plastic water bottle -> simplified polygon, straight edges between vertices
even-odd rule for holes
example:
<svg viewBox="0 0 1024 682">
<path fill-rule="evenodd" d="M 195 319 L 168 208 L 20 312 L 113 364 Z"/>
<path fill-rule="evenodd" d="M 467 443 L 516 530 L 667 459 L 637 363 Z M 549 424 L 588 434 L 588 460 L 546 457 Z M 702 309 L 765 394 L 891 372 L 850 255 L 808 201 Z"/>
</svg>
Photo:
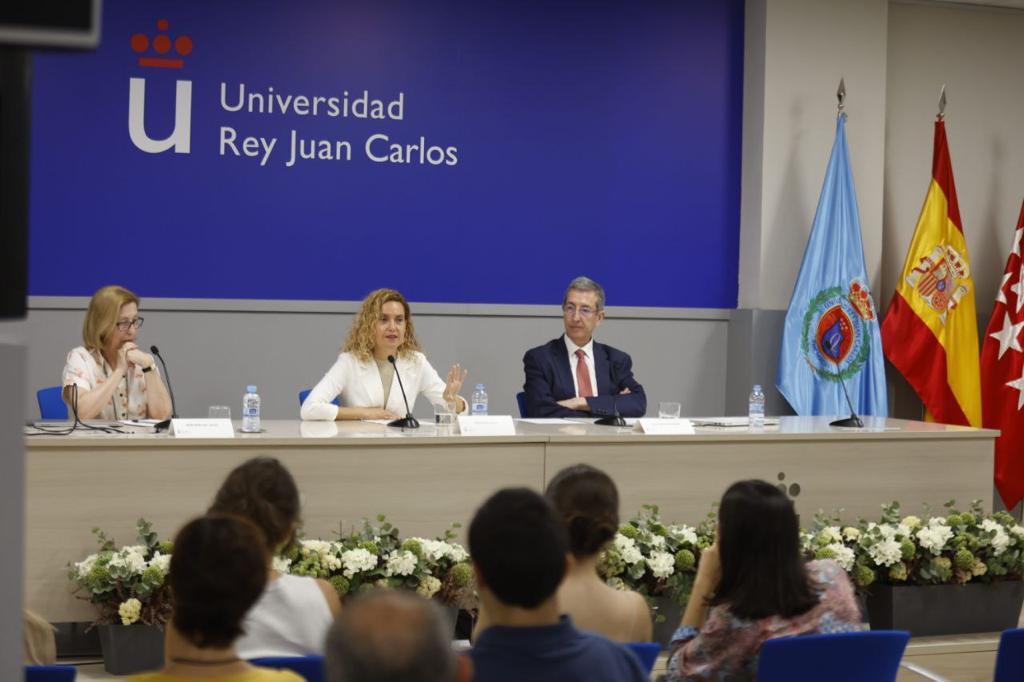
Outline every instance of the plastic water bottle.
<svg viewBox="0 0 1024 682">
<path fill-rule="evenodd" d="M 251 433 L 258 433 L 261 429 L 261 422 L 260 411 L 261 399 L 257 392 L 257 386 L 253 385 L 248 385 L 243 399 L 242 416 L 242 424 L 241 428 L 242 432 Z"/>
<path fill-rule="evenodd" d="M 481 383 L 476 385 L 471 397 L 471 414 L 474 416 L 486 416 L 488 413 L 488 396 L 485 390 L 485 385 Z"/>
<path fill-rule="evenodd" d="M 765 421 L 765 397 L 760 384 L 755 384 L 749 397 L 748 408 L 748 424 L 750 429 L 763 429 Z"/>
</svg>

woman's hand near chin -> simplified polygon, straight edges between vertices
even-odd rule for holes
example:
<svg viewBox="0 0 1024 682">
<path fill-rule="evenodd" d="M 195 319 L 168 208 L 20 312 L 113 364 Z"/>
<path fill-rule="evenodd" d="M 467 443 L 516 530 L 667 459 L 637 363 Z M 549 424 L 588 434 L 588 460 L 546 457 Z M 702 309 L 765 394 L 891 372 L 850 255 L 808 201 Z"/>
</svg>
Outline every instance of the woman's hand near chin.
<svg viewBox="0 0 1024 682">
<path fill-rule="evenodd" d="M 137 345 L 133 342 L 128 342 L 121 349 L 126 349 L 126 357 L 129 362 L 143 368 L 152 367 L 154 363 L 153 357 L 138 349 Z"/>
</svg>

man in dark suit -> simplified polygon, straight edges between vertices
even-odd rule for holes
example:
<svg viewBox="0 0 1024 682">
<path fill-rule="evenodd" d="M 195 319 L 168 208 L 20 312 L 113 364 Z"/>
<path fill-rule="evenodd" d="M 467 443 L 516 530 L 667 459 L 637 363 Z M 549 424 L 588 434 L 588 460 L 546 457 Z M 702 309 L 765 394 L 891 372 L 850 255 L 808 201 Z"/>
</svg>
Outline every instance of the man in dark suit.
<svg viewBox="0 0 1024 682">
<path fill-rule="evenodd" d="M 601 417 L 616 414 L 631 417 L 643 416 L 646 410 L 646 397 L 642 386 L 633 378 L 631 357 L 624 352 L 593 340 L 593 332 L 604 319 L 605 294 L 601 285 L 586 277 L 578 277 L 571 282 L 563 299 L 565 335 L 528 351 L 524 356 L 526 417 Z"/>
</svg>

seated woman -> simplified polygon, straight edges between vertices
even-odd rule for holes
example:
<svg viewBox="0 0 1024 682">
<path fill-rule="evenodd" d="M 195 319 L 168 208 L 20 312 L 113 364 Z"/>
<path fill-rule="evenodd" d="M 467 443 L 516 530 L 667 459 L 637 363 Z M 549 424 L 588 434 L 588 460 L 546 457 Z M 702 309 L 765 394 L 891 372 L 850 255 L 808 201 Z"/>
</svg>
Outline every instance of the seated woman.
<svg viewBox="0 0 1024 682">
<path fill-rule="evenodd" d="M 135 342 L 144 319 L 138 315 L 139 298 L 133 293 L 119 286 L 105 286 L 95 293 L 90 302 L 83 326 L 84 345 L 75 348 L 68 354 L 63 372 L 62 397 L 81 419 L 119 420 L 144 418 L 165 419 L 172 415 L 171 400 L 152 356 L 139 350 Z"/>
<path fill-rule="evenodd" d="M 300 516 L 300 498 L 294 479 L 278 460 L 260 456 L 241 464 L 231 472 L 217 493 L 209 513 L 237 515 L 251 521 L 263 532 L 267 561 L 263 569 L 268 577 L 265 591 L 246 616 L 243 626 L 244 634 L 234 644 L 239 655 L 245 658 L 323 654 L 326 634 L 341 609 L 340 599 L 332 586 L 325 581 L 308 577 L 282 574 L 272 568 L 272 557 L 294 539 Z"/>
<path fill-rule="evenodd" d="M 845 572 L 832 559 L 805 563 L 799 550 L 798 523 L 792 504 L 780 490 L 767 482 L 754 480 L 734 483 L 723 495 L 719 510 L 718 543 L 702 552 L 693 589 L 681 623 L 672 640 L 667 680 L 755 680 L 757 659 L 762 642 L 772 637 L 857 631 L 864 628 L 851 584 Z"/>
<path fill-rule="evenodd" d="M 129 677 L 130 682 L 171 682 L 184 679 L 202 679 L 208 682 L 304 682 L 293 672 L 264 669 L 253 666 L 239 657 L 233 643 L 242 632 L 243 617 L 262 592 L 267 578 L 264 542 L 259 529 L 242 518 L 230 516 L 206 516 L 184 525 L 175 538 L 169 573 L 173 612 L 165 637 L 165 665 L 161 670 Z"/>
<path fill-rule="evenodd" d="M 392 289 L 379 289 L 370 293 L 364 300 L 336 362 L 310 393 L 301 408 L 301 419 L 307 420 L 395 419 L 406 415 L 402 393 L 395 375 L 396 365 L 412 410 L 417 395 L 422 394 L 433 404 L 457 402 L 456 411 L 466 411 L 467 403 L 458 393 L 467 374 L 458 364 L 453 365 L 443 382 L 421 351 L 415 335 L 409 304 L 400 293 Z M 331 402 L 340 395 L 342 407 L 338 407 Z M 389 356 L 396 358 L 395 366 L 388 361 Z"/>
<path fill-rule="evenodd" d="M 619 523 L 618 511 L 619 499 L 617 488 L 609 476 L 602 471 L 580 463 L 562 470 L 549 483 L 545 495 L 563 519 L 568 530 L 570 550 L 575 558 L 557 592 L 558 602 L 563 613 L 569 614 L 577 628 L 592 631 L 618 642 L 633 642 L 650 641 L 652 634 L 652 622 L 649 608 L 644 598 L 639 593 L 617 590 L 607 585 L 597 572 L 597 562 L 602 550 L 615 536 Z"/>
</svg>

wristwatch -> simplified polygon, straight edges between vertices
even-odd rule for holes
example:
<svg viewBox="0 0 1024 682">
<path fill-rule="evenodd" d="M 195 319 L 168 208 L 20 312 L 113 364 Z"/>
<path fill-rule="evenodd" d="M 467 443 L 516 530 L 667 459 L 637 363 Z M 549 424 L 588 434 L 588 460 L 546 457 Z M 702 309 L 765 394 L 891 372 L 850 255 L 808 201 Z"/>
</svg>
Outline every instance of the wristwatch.
<svg viewBox="0 0 1024 682">
<path fill-rule="evenodd" d="M 141 369 L 142 373 L 147 373 L 153 370 L 153 366 L 151 365 L 143 368 Z"/>
</svg>

